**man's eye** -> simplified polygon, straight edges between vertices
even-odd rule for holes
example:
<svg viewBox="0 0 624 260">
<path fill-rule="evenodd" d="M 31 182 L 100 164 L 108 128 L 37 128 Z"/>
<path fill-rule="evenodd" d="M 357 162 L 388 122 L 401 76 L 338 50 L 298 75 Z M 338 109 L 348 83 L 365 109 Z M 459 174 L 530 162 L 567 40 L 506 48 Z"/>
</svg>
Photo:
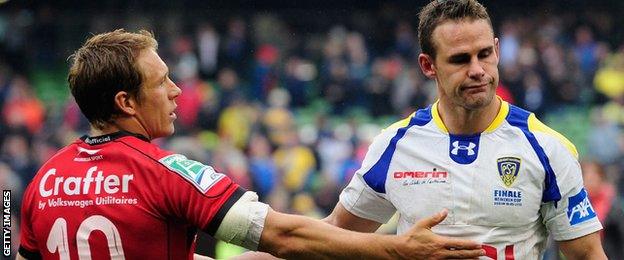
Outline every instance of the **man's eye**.
<svg viewBox="0 0 624 260">
<path fill-rule="evenodd" d="M 460 56 L 456 57 L 451 57 L 449 60 L 450 63 L 456 64 L 460 64 L 467 63 L 469 61 L 469 57 L 463 56 Z"/>
<path fill-rule="evenodd" d="M 485 51 L 484 51 L 479 54 L 479 58 L 485 58 L 491 55 L 492 52 L 489 50 Z"/>
</svg>

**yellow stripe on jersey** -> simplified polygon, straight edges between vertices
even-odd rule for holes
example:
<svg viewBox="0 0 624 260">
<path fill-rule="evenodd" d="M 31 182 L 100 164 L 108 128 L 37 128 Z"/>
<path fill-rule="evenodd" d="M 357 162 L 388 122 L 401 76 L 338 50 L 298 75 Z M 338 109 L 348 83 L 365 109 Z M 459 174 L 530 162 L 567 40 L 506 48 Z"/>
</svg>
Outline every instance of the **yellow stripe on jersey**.
<svg viewBox="0 0 624 260">
<path fill-rule="evenodd" d="M 438 106 L 439 100 L 438 100 L 432 105 L 432 109 L 431 111 L 432 117 L 435 123 L 442 132 L 448 134 L 449 132 L 445 125 L 444 124 L 439 114 L 438 110 Z"/>
<path fill-rule="evenodd" d="M 485 130 L 486 133 L 490 133 L 496 130 L 505 120 L 509 112 L 509 104 L 498 96 L 495 97 L 501 101 L 501 106 L 495 118 Z M 432 110 L 431 114 L 434 121 L 438 127 L 443 132 L 448 134 L 448 130 L 444 124 L 439 114 L 438 109 L 438 104 L 439 100 L 432 105 Z"/>
<path fill-rule="evenodd" d="M 416 115 L 414 114 L 417 112 L 413 112 L 411 115 L 399 121 L 392 124 L 386 128 L 381 131 L 385 131 L 389 129 L 396 129 L 404 127 L 406 127 L 409 123 L 412 117 Z"/>
<path fill-rule="evenodd" d="M 508 102 L 504 101 L 500 97 L 496 96 L 500 101 L 501 99 L 501 106 L 495 118 L 490 125 L 486 128 L 485 133 L 490 133 L 497 129 L 505 120 L 509 112 L 509 106 Z"/>
<path fill-rule="evenodd" d="M 549 127 L 536 118 L 535 114 L 531 113 L 528 119 L 528 127 L 530 132 L 541 132 L 549 135 L 559 140 L 574 156 L 578 160 L 579 155 L 577 150 L 573 143 L 566 138 L 566 137 L 554 130 Z"/>
</svg>

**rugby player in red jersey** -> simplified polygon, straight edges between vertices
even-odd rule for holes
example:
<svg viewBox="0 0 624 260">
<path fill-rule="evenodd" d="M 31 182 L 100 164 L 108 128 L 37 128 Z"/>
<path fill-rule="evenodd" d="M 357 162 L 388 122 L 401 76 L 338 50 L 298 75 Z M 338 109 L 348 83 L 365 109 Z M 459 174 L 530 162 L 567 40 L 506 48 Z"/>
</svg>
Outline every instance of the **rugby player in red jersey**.
<svg viewBox="0 0 624 260">
<path fill-rule="evenodd" d="M 197 229 L 204 230 L 218 239 L 285 258 L 438 258 L 473 258 L 483 254 L 479 244 L 470 241 L 447 238 L 433 234 L 429 229 L 444 219 L 446 212 L 441 213 L 417 223 L 410 232 L 401 236 L 358 233 L 337 228 L 318 220 L 275 212 L 267 205 L 258 201 L 255 193 L 247 191 L 211 167 L 163 149 L 149 141 L 174 134 L 175 100 L 182 92 L 170 79 L 167 66 L 156 53 L 157 43 L 150 32 L 129 33 L 123 30 L 93 36 L 73 54 L 68 80 L 72 95 L 91 124 L 91 135 L 82 137 L 61 150 L 43 165 L 25 192 L 22 208 L 21 243 L 17 259 L 192 259 Z"/>
</svg>

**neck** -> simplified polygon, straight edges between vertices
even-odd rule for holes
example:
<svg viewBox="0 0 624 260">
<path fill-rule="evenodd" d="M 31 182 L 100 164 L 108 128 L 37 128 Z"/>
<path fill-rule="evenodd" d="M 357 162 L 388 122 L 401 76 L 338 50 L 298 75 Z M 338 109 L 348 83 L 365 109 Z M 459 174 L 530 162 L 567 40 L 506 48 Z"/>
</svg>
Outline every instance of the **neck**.
<svg viewBox="0 0 624 260">
<path fill-rule="evenodd" d="M 441 99 L 438 103 L 438 113 L 450 134 L 467 135 L 477 134 L 485 131 L 488 127 L 495 119 L 500 109 L 501 103 L 500 99 L 495 97 L 487 106 L 477 109 L 467 109 L 463 107 L 455 105 L 445 100 Z"/>
<path fill-rule="evenodd" d="M 111 134 L 122 130 L 117 127 L 116 126 L 107 124 L 104 128 L 100 129 L 92 125 L 91 124 L 90 131 L 90 136 L 99 136 Z"/>
<path fill-rule="evenodd" d="M 151 140 L 151 135 L 150 137 L 142 126 L 132 119 L 128 118 L 119 118 L 113 122 L 105 124 L 103 128 L 98 128 L 92 125 L 91 124 L 90 131 L 90 136 L 98 136 L 110 134 L 121 131 L 126 131 L 132 133 L 141 135 Z"/>
</svg>

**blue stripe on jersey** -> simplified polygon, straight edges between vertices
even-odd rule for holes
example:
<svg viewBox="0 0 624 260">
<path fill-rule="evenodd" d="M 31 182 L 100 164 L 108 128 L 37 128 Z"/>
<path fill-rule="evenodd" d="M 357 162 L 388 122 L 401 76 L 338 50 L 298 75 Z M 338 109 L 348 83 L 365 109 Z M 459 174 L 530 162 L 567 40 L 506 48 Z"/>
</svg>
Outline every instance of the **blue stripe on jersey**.
<svg viewBox="0 0 624 260">
<path fill-rule="evenodd" d="M 409 124 L 406 126 L 398 129 L 396 134 L 391 140 L 379 159 L 363 176 L 364 179 L 368 186 L 378 193 L 385 193 L 385 186 L 387 174 L 393 156 L 396 149 L 396 145 L 399 140 L 404 137 L 405 134 L 409 128 L 415 125 L 422 126 L 430 122 L 432 118 L 431 113 L 431 105 L 428 108 L 419 110 L 416 113 L 410 120 Z"/>
<path fill-rule="evenodd" d="M 549 162 L 549 160 L 542 147 L 537 140 L 534 134 L 529 131 L 528 124 L 528 119 L 531 113 L 527 111 L 512 105 L 510 105 L 510 111 L 506 119 L 511 125 L 521 129 L 537 155 L 545 171 L 545 188 L 542 197 L 542 202 L 555 201 L 561 200 L 561 195 L 557 183 L 555 174 Z"/>
</svg>

